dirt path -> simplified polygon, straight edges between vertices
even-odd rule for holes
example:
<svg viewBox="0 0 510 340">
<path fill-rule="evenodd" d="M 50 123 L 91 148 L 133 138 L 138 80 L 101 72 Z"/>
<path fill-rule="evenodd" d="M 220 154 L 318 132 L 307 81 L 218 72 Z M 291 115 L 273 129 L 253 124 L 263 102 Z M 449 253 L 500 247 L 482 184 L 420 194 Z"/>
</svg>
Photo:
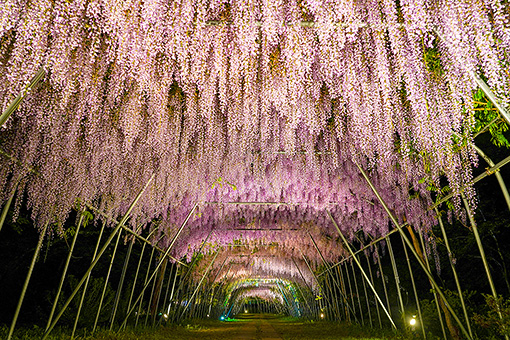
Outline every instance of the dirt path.
<svg viewBox="0 0 510 340">
<path fill-rule="evenodd" d="M 247 315 L 243 318 L 252 319 L 244 325 L 242 327 L 239 331 L 239 333 L 234 336 L 233 339 L 240 340 L 282 340 L 282 339 L 271 324 L 269 319 L 266 318 L 262 315 Z"/>
<path fill-rule="evenodd" d="M 282 340 L 282 339 L 267 319 L 261 319 L 260 328 L 260 339 L 263 340 Z"/>
</svg>

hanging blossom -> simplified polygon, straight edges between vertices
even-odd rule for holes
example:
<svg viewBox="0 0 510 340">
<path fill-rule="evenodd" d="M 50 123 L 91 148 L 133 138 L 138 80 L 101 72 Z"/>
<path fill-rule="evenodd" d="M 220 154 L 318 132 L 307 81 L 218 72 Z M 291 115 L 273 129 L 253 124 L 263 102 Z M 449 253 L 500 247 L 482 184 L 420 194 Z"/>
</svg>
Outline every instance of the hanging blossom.
<svg viewBox="0 0 510 340">
<path fill-rule="evenodd" d="M 41 66 L 48 70 L 45 80 L 28 95 L 0 132 L 0 147 L 9 157 L 0 157 L 0 201 L 4 203 L 17 188 L 14 206 L 18 212 L 24 198 L 39 229 L 47 223 L 63 225 L 72 209 L 87 203 L 116 218 L 123 215 L 138 192 L 153 174 L 155 178 L 132 212 L 130 220 L 132 227 L 158 220 L 160 245 L 166 247 L 195 203 L 200 203 L 175 247 L 175 256 L 190 256 L 212 229 L 211 244 L 226 246 L 242 238 L 253 247 L 258 241 L 274 242 L 294 256 L 300 248 L 315 261 L 317 257 L 305 233 L 310 231 L 330 261 L 344 255 L 337 233 L 326 212 L 330 212 L 347 239 L 359 231 L 376 237 L 387 233 L 390 221 L 353 161 L 369 171 L 372 181 L 401 223 L 406 220 L 416 228 L 429 229 L 436 221 L 429 208 L 433 201 L 426 185 L 447 181 L 453 193 L 457 211 L 461 211 L 458 193 L 463 187 L 472 207 L 476 205 L 470 180 L 478 159 L 471 146 L 474 121 L 472 98 L 474 72 L 485 77 L 499 99 L 507 103 L 510 94 L 508 5 L 496 0 L 429 0 L 295 1 L 286 0 L 178 1 L 53 1 L 26 1 L 6 1 L 0 12 L 0 106 L 3 111 Z M 438 50 L 440 71 L 431 68 L 426 57 L 431 50 Z M 232 202 L 271 202 L 284 204 L 233 206 Z M 303 230 L 284 234 L 270 232 L 274 228 Z M 255 227 L 260 230 L 241 233 L 235 229 Z M 458 147 L 460 138 L 469 147 Z"/>
</svg>

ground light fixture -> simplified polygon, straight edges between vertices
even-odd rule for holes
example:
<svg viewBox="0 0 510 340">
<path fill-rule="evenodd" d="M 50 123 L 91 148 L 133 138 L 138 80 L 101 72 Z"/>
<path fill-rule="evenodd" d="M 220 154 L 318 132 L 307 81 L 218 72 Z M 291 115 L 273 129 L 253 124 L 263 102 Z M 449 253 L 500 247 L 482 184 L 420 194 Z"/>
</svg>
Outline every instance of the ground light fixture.
<svg viewBox="0 0 510 340">
<path fill-rule="evenodd" d="M 248 310 L 244 310 L 245 313 L 248 313 Z"/>
<path fill-rule="evenodd" d="M 221 321 L 224 321 L 225 319 L 226 318 L 222 315 L 220 318 Z"/>
<path fill-rule="evenodd" d="M 416 315 L 413 315 L 409 322 L 411 326 L 415 326 L 417 322 L 416 317 Z"/>
<path fill-rule="evenodd" d="M 322 320 L 324 317 L 324 313 L 321 313 L 320 316 Z"/>
</svg>

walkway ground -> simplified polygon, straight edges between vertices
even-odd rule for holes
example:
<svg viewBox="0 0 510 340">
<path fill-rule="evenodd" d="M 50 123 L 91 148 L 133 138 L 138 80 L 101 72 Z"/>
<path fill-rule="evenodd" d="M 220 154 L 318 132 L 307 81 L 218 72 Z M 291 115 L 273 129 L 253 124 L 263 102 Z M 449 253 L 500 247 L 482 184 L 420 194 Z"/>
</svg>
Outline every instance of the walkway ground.
<svg viewBox="0 0 510 340">
<path fill-rule="evenodd" d="M 192 320 L 181 326 L 174 326 L 123 331 L 118 333 L 104 332 L 98 332 L 93 338 L 87 337 L 87 340 L 188 340 L 224 340 L 228 339 L 239 340 L 372 340 L 403 339 L 390 332 L 381 337 L 378 331 L 365 327 L 324 321 L 316 322 L 300 319 L 294 319 L 265 314 L 243 314 L 223 322 L 216 320 Z M 374 336 L 375 332 L 380 336 Z"/>
<path fill-rule="evenodd" d="M 240 320 L 249 320 L 241 329 L 239 333 L 234 339 L 239 340 L 283 340 L 276 331 L 269 321 L 275 318 L 272 316 L 257 314 L 245 314 L 239 317 Z"/>
</svg>

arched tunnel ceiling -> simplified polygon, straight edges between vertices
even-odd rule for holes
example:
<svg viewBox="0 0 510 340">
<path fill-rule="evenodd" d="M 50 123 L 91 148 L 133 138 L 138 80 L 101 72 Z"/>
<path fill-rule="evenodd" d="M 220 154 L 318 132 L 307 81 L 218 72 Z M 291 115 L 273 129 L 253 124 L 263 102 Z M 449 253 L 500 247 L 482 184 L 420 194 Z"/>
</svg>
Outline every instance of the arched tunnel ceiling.
<svg viewBox="0 0 510 340">
<path fill-rule="evenodd" d="M 0 18 L 0 99 L 4 110 L 41 66 L 47 71 L 41 84 L 29 91 L 18 109 L 0 130 L 0 184 L 3 203 L 17 187 L 16 210 L 24 199 L 38 227 L 55 222 L 54 232 L 61 232 L 71 210 L 92 207 L 120 220 L 137 193 L 153 175 L 153 179 L 132 212 L 128 223 L 133 230 L 138 226 L 155 231 L 150 242 L 166 248 L 194 205 L 198 204 L 172 250 L 172 257 L 191 257 L 210 233 L 204 252 L 223 247 L 222 256 L 239 256 L 239 251 L 251 251 L 249 263 L 233 265 L 233 272 L 245 277 L 281 277 L 300 281 L 291 259 L 303 267 L 302 253 L 315 264 L 322 261 L 310 238 L 311 234 L 327 261 L 336 261 L 346 253 L 326 212 L 331 214 L 347 238 L 384 235 L 389 229 L 389 218 L 355 164 L 364 168 L 395 216 L 417 228 L 429 229 L 436 219 L 429 208 L 440 193 L 429 190 L 447 183 L 457 212 L 460 205 L 459 192 L 463 187 L 471 205 L 476 204 L 470 183 L 477 156 L 471 146 L 475 122 L 472 95 L 476 88 L 473 72 L 483 75 L 499 99 L 508 101 L 510 82 L 506 73 L 510 43 L 507 6 L 498 1 L 440 0 L 286 1 L 235 0 L 227 1 L 113 1 L 103 0 L 7 2 Z M 303 270 L 309 283 L 313 283 L 308 270 Z"/>
</svg>

